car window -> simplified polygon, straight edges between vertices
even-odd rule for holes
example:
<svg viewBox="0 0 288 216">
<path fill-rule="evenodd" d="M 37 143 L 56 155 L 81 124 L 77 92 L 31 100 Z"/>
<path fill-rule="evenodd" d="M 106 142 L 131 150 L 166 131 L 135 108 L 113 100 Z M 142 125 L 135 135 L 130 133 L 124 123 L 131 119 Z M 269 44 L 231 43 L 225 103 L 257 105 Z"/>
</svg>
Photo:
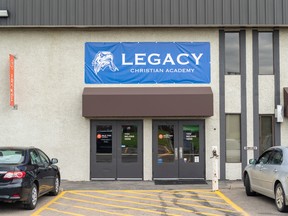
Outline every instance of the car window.
<svg viewBox="0 0 288 216">
<path fill-rule="evenodd" d="M 264 152 L 259 158 L 256 164 L 261 164 L 259 163 L 263 164 L 267 164 L 269 160 L 269 158 L 272 153 L 272 151 L 266 151 L 268 152 Z"/>
<path fill-rule="evenodd" d="M 19 149 L 0 149 L 0 164 L 19 164 L 23 162 L 24 160 L 24 151 Z"/>
<path fill-rule="evenodd" d="M 269 161 L 271 161 L 270 164 L 276 165 L 280 165 L 282 163 L 283 159 L 283 154 L 281 150 L 276 150 L 272 156 L 270 157 Z"/>
<path fill-rule="evenodd" d="M 50 159 L 48 157 L 45 153 L 38 149 L 38 152 L 42 161 L 45 165 L 48 165 L 50 163 Z"/>
<path fill-rule="evenodd" d="M 35 150 L 31 150 L 30 152 L 31 164 L 36 165 L 34 164 L 40 165 L 41 164 L 41 160 L 39 156 Z"/>
</svg>

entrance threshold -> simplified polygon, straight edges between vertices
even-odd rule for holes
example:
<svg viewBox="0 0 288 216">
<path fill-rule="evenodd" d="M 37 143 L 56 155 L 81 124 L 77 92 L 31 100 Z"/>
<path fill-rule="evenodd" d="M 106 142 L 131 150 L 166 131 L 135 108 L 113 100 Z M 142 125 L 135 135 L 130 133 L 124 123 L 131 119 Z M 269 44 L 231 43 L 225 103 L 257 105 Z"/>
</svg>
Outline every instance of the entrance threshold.
<svg viewBox="0 0 288 216">
<path fill-rule="evenodd" d="M 140 178 L 117 178 L 117 180 L 122 181 L 120 180 L 125 181 L 141 181 L 144 179 Z"/>
<path fill-rule="evenodd" d="M 153 180 L 206 180 L 203 178 L 153 178 Z"/>
<path fill-rule="evenodd" d="M 91 181 L 141 181 L 144 179 L 140 178 L 116 178 L 118 179 L 112 178 L 91 178 Z"/>
<path fill-rule="evenodd" d="M 206 180 L 202 179 L 183 179 L 171 180 L 171 179 L 169 180 L 165 179 L 167 180 L 156 180 L 154 181 L 155 185 L 171 185 L 188 184 L 207 184 Z"/>
<path fill-rule="evenodd" d="M 91 181 L 111 181 L 115 180 L 115 178 L 91 178 Z"/>
</svg>

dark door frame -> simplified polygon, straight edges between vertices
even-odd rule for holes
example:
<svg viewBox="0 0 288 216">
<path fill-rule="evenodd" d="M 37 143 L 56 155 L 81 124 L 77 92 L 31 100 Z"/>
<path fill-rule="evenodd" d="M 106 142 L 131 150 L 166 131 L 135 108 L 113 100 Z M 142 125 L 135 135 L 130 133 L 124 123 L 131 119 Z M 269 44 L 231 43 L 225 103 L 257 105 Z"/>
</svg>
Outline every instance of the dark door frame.
<svg viewBox="0 0 288 216">
<path fill-rule="evenodd" d="M 168 120 L 154 119 L 152 125 L 153 123 L 153 132 L 152 136 L 153 148 L 152 155 L 153 161 L 152 166 L 153 172 L 152 177 L 154 180 L 159 179 L 178 179 L 189 178 L 194 179 L 192 178 L 206 179 L 206 171 L 205 166 L 206 168 L 205 151 L 205 120 L 201 119 L 181 120 Z M 192 164 L 184 163 L 179 157 L 179 146 L 183 148 L 183 136 L 181 127 L 186 123 L 194 125 L 199 125 L 199 133 L 200 145 L 199 154 L 201 154 L 200 158 L 199 165 L 203 167 L 203 174 L 201 170 L 196 170 L 197 172 L 190 175 L 183 174 L 183 170 L 188 170 L 192 168 L 198 167 L 196 163 L 190 163 Z M 166 163 L 167 166 L 163 165 L 163 163 L 158 161 L 158 126 L 164 124 L 174 125 L 174 148 L 176 148 L 174 154 L 174 158 L 176 158 L 174 162 Z M 167 175 L 169 172 L 169 176 Z"/>
<path fill-rule="evenodd" d="M 94 119 L 90 121 L 90 180 L 115 180 L 119 179 L 126 180 L 143 180 L 143 120 L 94 120 Z M 121 163 L 121 147 L 122 146 L 121 139 L 121 125 L 126 125 L 133 125 L 137 125 L 137 145 L 138 159 L 136 163 Z M 112 125 L 112 161 L 110 162 L 96 163 L 96 141 L 97 125 Z M 134 169 L 134 173 L 132 172 Z"/>
</svg>

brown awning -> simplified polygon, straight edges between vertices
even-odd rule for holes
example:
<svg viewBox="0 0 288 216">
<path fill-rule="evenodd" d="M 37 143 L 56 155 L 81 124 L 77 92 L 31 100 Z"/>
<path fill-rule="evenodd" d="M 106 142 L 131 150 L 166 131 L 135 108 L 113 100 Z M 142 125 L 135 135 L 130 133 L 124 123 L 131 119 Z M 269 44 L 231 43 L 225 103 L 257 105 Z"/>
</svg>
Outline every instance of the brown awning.
<svg viewBox="0 0 288 216">
<path fill-rule="evenodd" d="M 287 117 L 288 117 L 288 87 L 284 87 L 286 88 L 283 88 L 284 96 L 284 116 Z"/>
<path fill-rule="evenodd" d="M 130 87 L 124 88 L 121 87 L 107 88 L 88 87 L 84 89 L 82 97 L 82 115 L 87 118 L 102 117 L 196 117 L 201 116 L 205 117 L 213 115 L 213 94 L 210 87 L 140 87 L 134 88 Z"/>
</svg>

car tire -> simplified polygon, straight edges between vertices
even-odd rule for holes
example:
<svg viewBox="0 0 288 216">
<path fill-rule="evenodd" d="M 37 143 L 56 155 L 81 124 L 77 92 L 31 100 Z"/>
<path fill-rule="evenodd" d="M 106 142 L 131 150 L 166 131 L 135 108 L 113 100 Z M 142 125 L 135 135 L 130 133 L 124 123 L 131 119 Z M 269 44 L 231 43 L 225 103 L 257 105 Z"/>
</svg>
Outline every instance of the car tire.
<svg viewBox="0 0 288 216">
<path fill-rule="evenodd" d="M 30 192 L 28 196 L 28 201 L 24 203 L 24 208 L 28 210 L 32 210 L 35 209 L 36 206 L 38 201 L 38 189 L 35 183 L 34 182 L 31 188 Z"/>
<path fill-rule="evenodd" d="M 282 183 L 278 183 L 276 186 L 275 191 L 275 203 L 278 210 L 278 211 L 283 212 L 287 212 L 288 210 L 288 206 L 286 205 L 285 198 L 285 193 L 281 184 Z"/>
<path fill-rule="evenodd" d="M 49 193 L 49 194 L 53 196 L 57 196 L 59 194 L 60 188 L 60 179 L 58 175 L 56 175 L 54 182 L 53 190 Z"/>
<path fill-rule="evenodd" d="M 251 188 L 250 179 L 248 174 L 246 174 L 245 177 L 244 181 L 245 185 L 245 189 L 247 197 L 248 196 L 254 196 L 256 194 Z"/>
</svg>

